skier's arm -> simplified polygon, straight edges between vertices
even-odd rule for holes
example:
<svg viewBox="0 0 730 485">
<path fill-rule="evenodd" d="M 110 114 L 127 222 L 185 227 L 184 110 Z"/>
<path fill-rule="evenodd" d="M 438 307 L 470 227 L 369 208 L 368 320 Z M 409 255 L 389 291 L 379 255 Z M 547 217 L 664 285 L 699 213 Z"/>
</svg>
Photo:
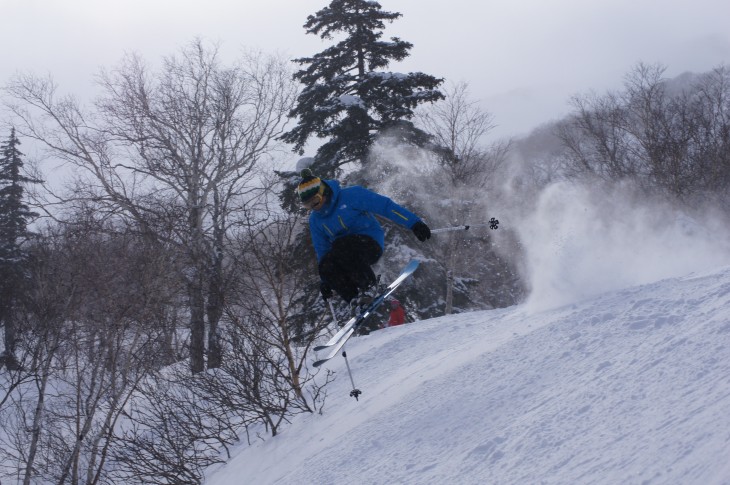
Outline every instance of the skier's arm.
<svg viewBox="0 0 730 485">
<path fill-rule="evenodd" d="M 386 218 L 400 225 L 410 229 L 421 220 L 418 216 L 387 197 L 359 186 L 355 186 L 350 190 L 357 190 L 357 208 L 364 211 L 371 212 Z"/>
<path fill-rule="evenodd" d="M 310 220 L 310 232 L 318 263 L 319 263 L 326 254 L 330 251 L 331 247 L 331 243 L 322 231 L 323 230 L 317 226 L 319 225 L 313 224 Z"/>
</svg>

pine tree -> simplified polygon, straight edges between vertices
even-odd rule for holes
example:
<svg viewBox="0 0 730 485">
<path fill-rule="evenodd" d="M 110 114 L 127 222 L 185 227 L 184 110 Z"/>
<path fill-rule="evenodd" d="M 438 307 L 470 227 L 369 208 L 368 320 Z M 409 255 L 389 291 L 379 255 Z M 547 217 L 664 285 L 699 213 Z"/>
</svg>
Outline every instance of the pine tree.
<svg viewBox="0 0 730 485">
<path fill-rule="evenodd" d="M 0 323 L 4 328 L 5 350 L 3 361 L 9 369 L 17 368 L 18 364 L 15 355 L 16 327 L 13 315 L 17 300 L 25 279 L 25 269 L 26 259 L 22 244 L 28 235 L 27 227 L 30 220 L 36 216 L 23 201 L 23 183 L 34 183 L 38 181 L 21 175 L 21 170 L 23 166 L 22 155 L 18 148 L 20 144 L 13 127 L 9 138 L 0 148 L 2 155 L 0 159 Z"/>
<path fill-rule="evenodd" d="M 421 146 L 429 141 L 430 137 L 410 122 L 418 104 L 444 99 L 442 93 L 436 89 L 443 80 L 420 72 L 404 74 L 382 71 L 393 61 L 400 61 L 409 55 L 412 44 L 393 36 L 389 41 L 381 40 L 384 24 L 401 17 L 400 13 L 385 12 L 377 2 L 365 0 L 333 0 L 329 6 L 308 17 L 304 26 L 307 32 L 329 40 L 337 33 L 345 33 L 344 39 L 314 56 L 296 59 L 296 63 L 306 67 L 293 76 L 305 85 L 289 117 L 298 118 L 298 124 L 281 138 L 285 141 L 294 144 L 294 149 L 300 153 L 312 135 L 329 140 L 319 148 L 315 158 L 317 173 L 324 176 L 334 176 L 343 164 L 358 160 L 363 163 L 370 147 L 378 135 L 387 133 L 409 143 Z"/>
<path fill-rule="evenodd" d="M 420 72 L 406 73 L 391 72 L 386 70 L 392 61 L 401 61 L 409 55 L 412 44 L 395 37 L 387 41 L 382 39 L 385 25 L 401 17 L 400 13 L 384 12 L 378 2 L 363 0 L 332 0 L 329 6 L 308 17 L 304 26 L 306 32 L 328 40 L 337 35 L 340 41 L 320 53 L 293 61 L 304 67 L 293 76 L 305 86 L 288 116 L 297 119 L 297 125 L 281 138 L 292 145 L 300 154 L 311 137 L 326 139 L 325 143 L 318 149 L 311 167 L 314 173 L 323 178 L 341 178 L 343 165 L 356 162 L 347 169 L 353 169 L 342 182 L 369 186 L 371 181 L 367 168 L 373 161 L 371 149 L 379 137 L 386 135 L 389 139 L 404 145 L 433 148 L 431 136 L 411 123 L 416 106 L 444 99 L 438 88 L 444 80 Z M 300 179 L 297 173 L 279 173 L 285 180 L 280 198 L 284 208 L 291 211 L 302 210 L 295 197 L 293 188 Z M 319 298 L 318 283 L 313 281 L 312 290 L 301 303 L 303 307 L 322 312 L 326 311 Z M 313 255 L 309 234 L 306 230 L 297 242 L 295 253 Z M 403 263 L 382 260 L 388 271 L 382 271 L 384 280 L 394 277 Z M 396 240 L 395 245 L 417 242 L 414 236 L 406 241 Z M 314 322 L 314 315 L 303 315 L 302 322 Z"/>
</svg>

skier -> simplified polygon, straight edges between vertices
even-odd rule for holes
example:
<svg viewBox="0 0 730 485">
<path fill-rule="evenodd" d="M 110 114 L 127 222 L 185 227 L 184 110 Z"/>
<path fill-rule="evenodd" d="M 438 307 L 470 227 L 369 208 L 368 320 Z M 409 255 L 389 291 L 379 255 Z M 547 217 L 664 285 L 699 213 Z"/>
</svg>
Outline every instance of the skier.
<svg viewBox="0 0 730 485">
<path fill-rule="evenodd" d="M 379 215 L 411 230 L 421 242 L 431 238 L 430 228 L 416 215 L 384 196 L 359 186 L 341 187 L 337 180 L 323 180 L 313 175 L 309 168 L 301 171 L 302 180 L 296 189 L 303 205 L 311 211 L 309 222 L 312 240 L 318 263 L 320 279 L 320 293 L 326 301 L 336 292 L 345 302 L 359 304 L 355 299 L 376 284 L 376 278 L 371 266 L 379 260 L 384 250 L 384 230 L 373 214 Z"/>
<path fill-rule="evenodd" d="M 405 324 L 405 312 L 399 301 L 396 298 L 391 301 L 391 309 L 389 317 L 389 320 L 385 326 L 390 327 Z"/>
</svg>

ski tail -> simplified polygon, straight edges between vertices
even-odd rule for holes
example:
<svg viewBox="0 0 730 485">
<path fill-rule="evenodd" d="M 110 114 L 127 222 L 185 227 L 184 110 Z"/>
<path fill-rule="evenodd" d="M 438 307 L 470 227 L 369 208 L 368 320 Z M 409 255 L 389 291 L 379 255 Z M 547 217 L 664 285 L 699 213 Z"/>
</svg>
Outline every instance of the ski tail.
<svg viewBox="0 0 730 485">
<path fill-rule="evenodd" d="M 314 367 L 318 367 L 325 363 L 336 355 L 349 339 L 352 334 L 357 330 L 353 327 L 348 330 L 339 341 L 334 344 L 330 346 L 324 346 L 320 349 L 327 350 L 326 355 L 320 359 L 315 361 L 313 364 Z"/>
</svg>

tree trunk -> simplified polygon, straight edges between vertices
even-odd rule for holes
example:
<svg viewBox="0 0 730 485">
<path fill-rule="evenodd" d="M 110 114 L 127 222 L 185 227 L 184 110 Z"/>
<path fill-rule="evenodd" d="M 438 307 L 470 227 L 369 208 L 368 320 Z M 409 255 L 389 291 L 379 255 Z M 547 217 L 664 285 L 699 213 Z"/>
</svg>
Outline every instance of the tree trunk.
<svg viewBox="0 0 730 485">
<path fill-rule="evenodd" d="M 219 368 L 222 363 L 222 349 L 219 342 L 219 336 L 218 325 L 223 312 L 223 291 L 221 281 L 220 269 L 216 268 L 211 278 L 210 287 L 208 297 L 207 312 L 209 328 L 208 337 L 208 368 Z M 219 262 L 214 266 L 220 266 Z"/>
<path fill-rule="evenodd" d="M 301 384 L 299 370 L 297 367 L 293 350 L 291 345 L 291 341 L 287 327 L 286 320 L 280 320 L 279 323 L 282 334 L 282 344 L 290 374 L 292 388 L 298 398 L 302 400 L 303 403 L 307 403 L 303 393 Z"/>
<path fill-rule="evenodd" d="M 4 327 L 4 338 L 5 350 L 2 356 L 4 358 L 0 362 L 0 369 L 4 363 L 8 370 L 12 371 L 19 370 L 20 366 L 15 355 L 16 333 L 15 323 L 10 306 L 3 303 L 0 307 L 0 322 Z"/>
<path fill-rule="evenodd" d="M 190 365 L 193 375 L 205 371 L 205 312 L 204 297 L 201 278 L 197 274 L 195 280 L 189 284 L 190 325 Z"/>
<path fill-rule="evenodd" d="M 213 231 L 213 242 L 214 246 L 212 256 L 213 260 L 210 265 L 209 283 L 207 313 L 209 329 L 208 338 L 208 368 L 219 368 L 222 363 L 222 350 L 219 340 L 218 324 L 223 313 L 224 298 L 223 271 L 224 233 L 223 224 L 223 214 L 221 210 L 221 200 L 217 190 L 214 190 Z"/>
<path fill-rule="evenodd" d="M 45 392 L 49 375 L 51 363 L 53 359 L 53 354 L 46 355 L 43 367 L 40 371 L 38 386 L 38 398 L 33 418 L 33 422 L 30 435 L 30 441 L 24 476 L 23 485 L 31 485 L 34 474 L 33 471 L 36 457 L 43 428 L 43 419 L 45 412 Z"/>
<path fill-rule="evenodd" d="M 191 263 L 194 273 L 188 283 L 190 314 L 191 318 L 190 325 L 190 364 L 192 373 L 196 374 L 205 371 L 205 282 L 207 264 L 205 254 L 204 236 L 202 226 L 202 214 L 200 201 L 198 197 L 198 181 L 192 183 L 191 197 L 189 201 L 188 229 L 190 238 L 191 256 Z"/>
<path fill-rule="evenodd" d="M 159 310 L 163 318 L 162 331 L 162 347 L 163 357 L 162 361 L 163 365 L 168 365 L 178 361 L 178 342 L 177 338 L 178 318 L 178 309 L 174 307 L 168 310 L 163 308 Z"/>
</svg>

